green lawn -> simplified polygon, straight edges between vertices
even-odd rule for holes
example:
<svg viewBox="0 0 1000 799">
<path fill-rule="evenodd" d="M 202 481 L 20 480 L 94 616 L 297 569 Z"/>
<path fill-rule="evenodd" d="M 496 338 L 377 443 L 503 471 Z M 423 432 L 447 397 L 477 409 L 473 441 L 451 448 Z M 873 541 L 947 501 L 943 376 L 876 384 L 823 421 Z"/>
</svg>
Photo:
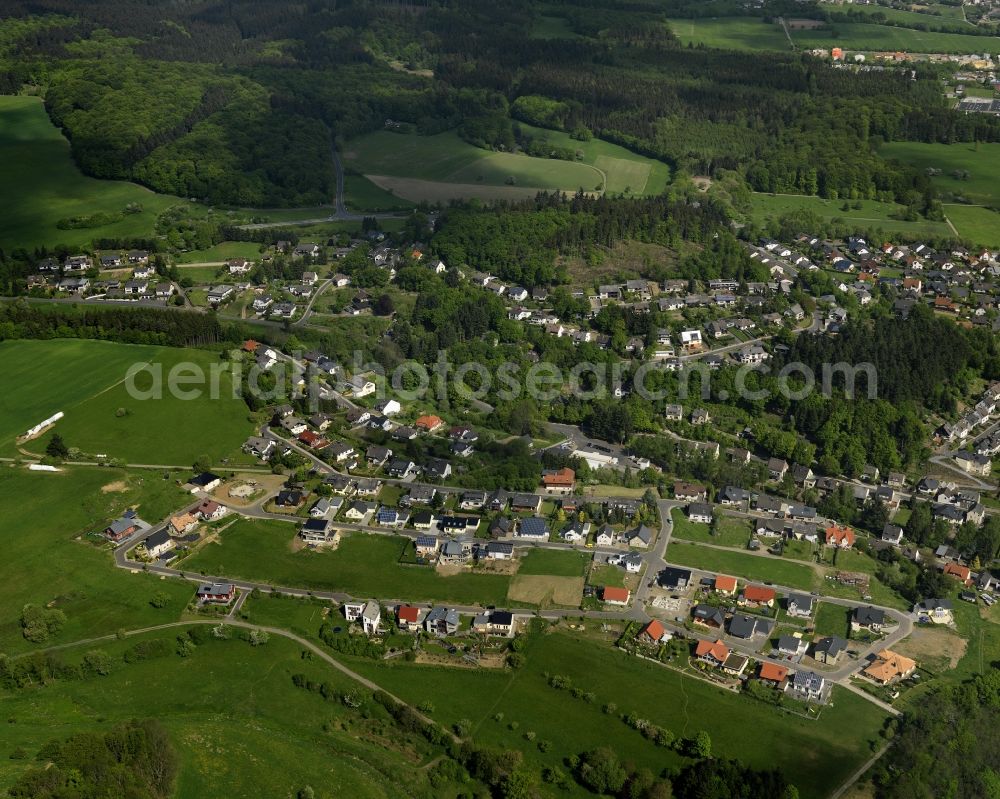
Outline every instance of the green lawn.
<svg viewBox="0 0 1000 799">
<path fill-rule="evenodd" d="M 563 577 L 576 577 L 583 576 L 593 557 L 586 552 L 567 551 L 548 549 L 533 549 L 521 559 L 518 573 L 525 575 L 547 575 Z"/>
<path fill-rule="evenodd" d="M 665 557 L 668 562 L 744 578 L 755 581 L 764 581 L 808 591 L 814 590 L 819 580 L 813 569 L 807 566 L 775 558 L 758 556 L 709 548 L 688 543 L 671 541 Z"/>
<path fill-rule="evenodd" d="M 624 587 L 626 572 L 622 569 L 616 566 L 605 564 L 595 564 L 590 572 L 587 582 L 592 585 L 601 587 L 606 586 Z"/>
<path fill-rule="evenodd" d="M 751 531 L 748 520 L 725 516 L 721 516 L 718 523 L 716 534 L 712 535 L 710 525 L 690 521 L 683 510 L 676 508 L 672 511 L 673 526 L 672 539 L 679 539 L 737 548 L 745 548 L 749 540 Z"/>
<path fill-rule="evenodd" d="M 994 247 L 1000 246 L 1000 213 L 985 207 L 950 204 L 945 206 L 945 213 L 962 238 L 966 239 L 979 246 Z"/>
<path fill-rule="evenodd" d="M 405 601 L 450 601 L 459 604 L 502 604 L 506 597 L 509 578 L 498 575 L 467 573 L 443 577 L 429 567 L 402 565 L 397 563 L 405 548 L 412 546 L 409 539 L 399 536 L 368 535 L 361 533 L 346 536 L 335 551 L 291 551 L 290 545 L 297 528 L 288 522 L 241 519 L 223 532 L 218 543 L 209 543 L 182 563 L 185 570 L 210 574 L 244 578 L 281 585 L 347 592 L 357 596 L 368 596 Z"/>
<path fill-rule="evenodd" d="M 98 180 L 84 176 L 72 162 L 68 143 L 46 114 L 40 98 L 24 96 L 0 96 L 0 195 L 4 212 L 0 217 L 0 247 L 6 250 L 63 244 L 72 247 L 88 246 L 94 238 L 152 235 L 156 216 L 168 206 L 180 202 L 179 198 L 156 194 L 138 185 L 122 181 Z M 56 226 L 60 220 L 103 213 L 118 214 L 129 204 L 140 204 L 143 211 L 100 226 L 76 229 L 61 229 Z"/>
<path fill-rule="evenodd" d="M 848 201 L 849 209 L 843 210 L 844 200 L 833 200 L 810 196 L 754 193 L 752 197 L 752 219 L 760 225 L 770 218 L 777 219 L 784 215 L 801 209 L 810 211 L 824 221 L 842 220 L 843 224 L 883 230 L 888 233 L 903 233 L 948 236 L 951 232 L 946 223 L 920 219 L 913 222 L 892 219 L 891 215 L 902 210 L 902 206 L 892 203 L 884 203 L 872 200 L 860 200 L 861 208 L 854 208 L 856 201 Z"/>
<path fill-rule="evenodd" d="M 191 500 L 190 496 L 156 473 L 81 467 L 71 468 L 60 474 L 34 473 L 4 465 L 0 467 L 0 506 L 3 510 L 0 534 L 4 555 L 0 569 L 0 652 L 17 652 L 34 647 L 22 637 L 19 622 L 21 608 L 28 603 L 43 605 L 52 603 L 67 615 L 66 627 L 47 644 L 66 642 L 95 635 L 112 633 L 120 627 L 137 627 L 176 620 L 194 593 L 189 583 L 159 580 L 143 574 L 132 574 L 114 567 L 110 553 L 86 541 L 76 540 L 83 534 L 103 528 L 129 506 L 138 505 L 139 515 L 154 523 Z M 164 608 L 154 609 L 149 600 L 159 591 L 166 592 L 169 601 Z M 101 489 L 123 480 L 122 490 L 105 492 Z"/>
<path fill-rule="evenodd" d="M 205 641 L 186 659 L 174 654 L 174 638 L 183 628 L 155 635 L 167 642 L 169 655 L 126 665 L 120 657 L 140 639 L 102 643 L 99 647 L 115 659 L 111 675 L 64 682 L 2 695 L 6 721 L 0 728 L 0 790 L 7 788 L 34 761 L 8 759 L 8 753 L 23 746 L 32 758 L 47 741 L 80 732 L 101 730 L 133 718 L 157 718 L 165 727 L 181 761 L 174 796 L 292 797 L 305 785 L 312 785 L 318 799 L 346 796 L 361 799 L 394 799 L 430 795 L 426 772 L 419 767 L 438 755 L 432 748 L 397 726 L 371 701 L 356 711 L 293 685 L 292 674 L 302 674 L 315 683 L 327 683 L 336 693 L 355 689 L 357 684 L 318 659 L 302 660 L 300 646 L 274 635 L 264 647 L 254 648 L 242 640 Z M 66 651 L 64 659 L 76 663 L 87 649 Z M 445 785 L 442 796 L 454 796 Z"/>
<path fill-rule="evenodd" d="M 843 606 L 821 601 L 815 615 L 815 630 L 818 635 L 830 636 L 834 635 L 845 639 L 849 637 L 850 627 L 850 618 L 851 610 Z"/>
<path fill-rule="evenodd" d="M 902 142 L 890 142 L 879 147 L 879 154 L 887 159 L 897 159 L 921 170 L 930 169 L 940 170 L 941 175 L 932 176 L 932 182 L 939 190 L 958 196 L 964 196 L 968 202 L 983 204 L 1000 203 L 1000 143 L 957 143 L 953 144 Z M 970 173 L 967 179 L 956 178 L 952 173 L 957 170 Z M 950 205 L 947 210 L 950 215 L 954 208 Z"/>
<path fill-rule="evenodd" d="M 525 748 L 526 761 L 540 766 L 560 765 L 564 757 L 598 746 L 609 746 L 624 760 L 655 771 L 684 763 L 678 754 L 657 747 L 622 722 L 617 714 L 633 712 L 684 737 L 705 729 L 712 737 L 714 757 L 735 757 L 757 768 L 782 768 L 799 788 L 803 799 L 823 798 L 870 754 L 867 744 L 881 726 L 884 714 L 864 699 L 837 688 L 833 706 L 826 708 L 818 721 L 803 719 L 680 674 L 676 671 L 628 656 L 590 638 L 558 633 L 538 637 L 528 647 L 526 665 L 516 672 L 477 671 L 352 660 L 352 666 L 410 702 L 432 701 L 437 720 L 470 719 L 475 726 L 475 737 L 483 743 Z M 596 695 L 592 704 L 547 686 L 546 677 L 551 674 L 567 675 L 575 685 Z M 544 754 L 523 742 L 527 731 L 553 744 L 551 750 Z M 601 708 L 610 701 L 618 707 L 614 715 L 605 714 Z"/>
<path fill-rule="evenodd" d="M 238 453 L 240 446 L 253 429 L 243 400 L 233 398 L 229 375 L 219 377 L 220 398 L 211 399 L 207 378 L 201 398 L 186 400 L 168 390 L 168 375 L 179 364 L 190 364 L 205 371 L 218 362 L 218 356 L 205 351 L 65 339 L 50 341 L 9 341 L 0 343 L 0 370 L 19 377 L 0 397 L 0 447 L 9 452 L 15 437 L 56 412 L 66 413 L 54 428 L 69 446 L 133 463 L 186 465 L 206 454 L 215 461 Z M 130 396 L 126 376 L 131 365 L 149 363 L 163 372 L 163 399 L 143 399 Z M 52 433 L 24 444 L 28 451 L 42 453 Z M 134 379 L 137 389 L 150 389 L 152 378 L 147 374 Z"/>
</svg>

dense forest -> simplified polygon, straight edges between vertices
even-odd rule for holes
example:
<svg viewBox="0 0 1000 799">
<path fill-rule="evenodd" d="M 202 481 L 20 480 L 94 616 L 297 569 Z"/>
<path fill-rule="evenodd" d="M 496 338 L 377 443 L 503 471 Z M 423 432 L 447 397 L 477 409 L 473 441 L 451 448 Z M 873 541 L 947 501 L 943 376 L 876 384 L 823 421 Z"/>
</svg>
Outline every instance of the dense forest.
<svg viewBox="0 0 1000 799">
<path fill-rule="evenodd" d="M 951 687 L 942 687 L 924 697 L 902 720 L 892 746 L 876 768 L 875 781 L 879 799 L 938 799 L 942 797 L 977 797 L 988 799 L 1000 798 L 1000 737 L 991 733 L 1000 721 L 1000 671 L 994 662 L 986 674 L 975 677 L 971 682 Z"/>
<path fill-rule="evenodd" d="M 165 799 L 173 794 L 173 785 L 178 765 L 178 758 L 164 728 L 155 720 L 126 722 L 106 732 L 79 733 L 65 740 L 53 740 L 43 747 L 38 758 L 44 765 L 34 767 L 25 772 L 9 790 L 8 795 L 15 799 L 86 799 L 102 797 L 128 797 L 132 799 Z"/>
<path fill-rule="evenodd" d="M 9 17 L 0 27 L 0 86 L 11 92 L 25 86 L 43 87 L 50 116 L 68 133 L 77 162 L 94 176 L 132 178 L 160 191 L 222 203 L 249 206 L 306 205 L 328 201 L 333 187 L 332 143 L 384 127 L 387 118 L 424 134 L 452 129 L 477 146 L 509 150 L 527 146 L 517 120 L 568 132 L 581 140 L 596 135 L 694 174 L 738 173 L 753 189 L 837 197 L 894 199 L 913 206 L 930 190 L 924 174 L 878 157 L 875 145 L 885 140 L 1000 140 L 1000 122 L 985 115 L 960 115 L 948 110 L 933 69 L 917 66 L 917 81 L 905 73 L 833 70 L 811 56 L 794 53 L 742 53 L 681 46 L 670 30 L 662 5 L 624 0 L 563 2 L 545 11 L 565 18 L 576 38 L 548 40 L 530 37 L 540 11 L 530 0 L 491 4 L 460 0 L 448 3 L 330 2 L 290 4 L 267 0 L 240 3 L 204 2 L 164 5 L 121 0 L 9 2 Z"/>
</svg>

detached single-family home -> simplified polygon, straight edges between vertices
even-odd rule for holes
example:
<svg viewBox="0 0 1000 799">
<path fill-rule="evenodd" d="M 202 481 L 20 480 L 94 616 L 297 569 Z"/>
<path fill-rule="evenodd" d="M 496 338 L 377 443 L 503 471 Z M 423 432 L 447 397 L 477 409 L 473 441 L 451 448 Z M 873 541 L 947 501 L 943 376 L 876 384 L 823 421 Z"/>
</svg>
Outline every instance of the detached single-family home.
<svg viewBox="0 0 1000 799">
<path fill-rule="evenodd" d="M 730 650 L 721 639 L 714 642 L 704 641 L 698 641 L 695 648 L 695 656 L 698 660 L 706 663 L 714 667 L 721 668 L 728 658 L 730 654 Z"/>
<path fill-rule="evenodd" d="M 201 602 L 207 604 L 217 604 L 226 605 L 230 604 L 235 596 L 236 591 L 235 586 L 231 583 L 204 583 L 199 586 L 196 593 L 197 599 Z"/>
<path fill-rule="evenodd" d="M 841 655 L 847 648 L 848 644 L 847 640 L 836 636 L 823 637 L 813 645 L 813 658 L 818 662 L 830 665 L 836 665 Z"/>
<path fill-rule="evenodd" d="M 144 540 L 143 545 L 149 558 L 158 559 L 173 549 L 174 543 L 166 528 L 161 528 Z"/>
<path fill-rule="evenodd" d="M 629 589 L 609 586 L 606 586 L 601 589 L 601 600 L 605 603 L 619 605 L 628 605 L 631 597 L 631 593 Z"/>
<path fill-rule="evenodd" d="M 789 593 L 786 599 L 786 609 L 789 616 L 804 618 L 808 618 L 812 616 L 815 604 L 815 599 L 810 595 L 798 593 Z"/>
<path fill-rule="evenodd" d="M 460 619 L 458 611 L 454 609 L 450 609 L 442 607 L 434 607 L 428 613 L 424 621 L 424 628 L 428 633 L 438 636 L 443 636 L 453 634 L 458 630 Z"/>
<path fill-rule="evenodd" d="M 744 588 L 738 603 L 743 606 L 756 607 L 773 607 L 776 597 L 776 593 L 774 589 L 766 586 L 754 585 L 747 585 Z"/>
<path fill-rule="evenodd" d="M 885 612 L 881 609 L 870 606 L 859 606 L 854 609 L 851 619 L 851 627 L 852 631 L 857 632 L 864 630 L 871 632 L 880 632 L 885 625 Z"/>
<path fill-rule="evenodd" d="M 916 661 L 887 649 L 881 649 L 872 661 L 861 673 L 865 676 L 881 685 L 886 685 L 906 678 L 913 674 L 916 669 Z"/>
</svg>

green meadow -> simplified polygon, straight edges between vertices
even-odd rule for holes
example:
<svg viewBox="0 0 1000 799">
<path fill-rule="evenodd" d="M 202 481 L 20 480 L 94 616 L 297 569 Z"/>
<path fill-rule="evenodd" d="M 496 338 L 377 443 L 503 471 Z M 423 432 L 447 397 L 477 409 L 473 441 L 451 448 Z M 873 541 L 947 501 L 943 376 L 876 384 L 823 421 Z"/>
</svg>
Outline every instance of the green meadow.
<svg viewBox="0 0 1000 799">
<path fill-rule="evenodd" d="M 241 519 L 220 534 L 218 543 L 208 543 L 182 562 L 183 570 L 317 590 L 342 591 L 356 596 L 415 601 L 445 601 L 472 605 L 502 604 L 506 597 L 509 580 L 506 576 L 465 572 L 448 576 L 439 575 L 433 568 L 400 563 L 403 552 L 413 544 L 405 537 L 358 533 L 346 535 L 334 551 L 292 550 L 291 545 L 297 531 L 295 525 L 279 521 Z"/>
<path fill-rule="evenodd" d="M 66 339 L 49 341 L 9 341 L 0 343 L 0 368 L 19 377 L 0 398 L 0 449 L 11 452 L 15 437 L 59 410 L 66 414 L 48 434 L 24 444 L 25 451 L 42 453 L 53 432 L 59 432 L 67 445 L 93 455 L 101 454 L 131 463 L 186 466 L 205 454 L 216 463 L 232 455 L 245 462 L 238 449 L 254 429 L 242 399 L 234 398 L 229 374 L 219 376 L 220 398 L 211 400 L 208 385 L 201 386 L 201 398 L 185 400 L 166 389 L 171 370 L 181 364 L 190 364 L 209 374 L 209 369 L 220 362 L 217 355 L 206 351 Z M 162 399 L 144 399 L 131 397 L 126 379 L 130 366 L 146 363 L 163 375 Z M 152 388 L 152 376 L 141 373 L 133 382 L 140 391 Z"/>
<path fill-rule="evenodd" d="M 181 201 L 174 197 L 157 194 L 131 182 L 100 180 L 84 176 L 72 161 L 68 142 L 48 118 L 40 98 L 25 96 L 0 96 L 0 205 L 5 211 L 0 217 L 0 247 L 5 249 L 26 248 L 64 244 L 71 247 L 86 247 L 94 238 L 124 236 L 152 236 L 156 216 L 167 207 Z M 142 211 L 99 226 L 74 229 L 59 229 L 59 220 L 100 214 L 119 214 L 129 204 L 141 204 Z"/>
<path fill-rule="evenodd" d="M 636 154 L 625 148 L 597 138 L 581 141 L 571 138 L 568 133 L 544 129 L 519 122 L 523 130 L 539 138 L 543 137 L 554 147 L 579 151 L 582 155 L 581 163 L 593 166 L 606 174 L 606 191 L 611 194 L 626 192 L 635 195 L 655 195 L 663 192 L 670 180 L 670 169 L 668 165 L 660 161 Z"/>
<path fill-rule="evenodd" d="M 971 206 L 952 204 L 947 204 L 944 209 L 947 217 L 955 227 L 961 237 L 981 246 L 992 247 L 1000 246 L 1000 213 L 989 208 L 981 206 Z"/>
<path fill-rule="evenodd" d="M 940 174 L 932 177 L 932 182 L 940 191 L 963 197 L 970 203 L 985 204 L 1000 203 L 1000 143 L 958 143 L 950 144 L 907 142 L 892 142 L 880 146 L 879 154 L 887 159 L 896 159 L 922 170 L 930 169 L 939 170 Z M 956 171 L 969 173 L 967 179 L 952 175 Z"/>
<path fill-rule="evenodd" d="M 804 210 L 815 214 L 824 221 L 841 220 L 843 224 L 864 228 L 880 229 L 888 233 L 902 233 L 918 236 L 922 235 L 947 236 L 952 233 L 947 223 L 920 219 L 912 222 L 893 219 L 892 215 L 902 211 L 903 207 L 894 203 L 887 203 L 871 200 L 860 200 L 860 208 L 855 208 L 856 201 L 846 201 L 849 207 L 844 211 L 845 200 L 835 200 L 812 196 L 757 193 L 753 193 L 751 216 L 756 223 L 763 224 L 769 219 L 775 219 L 792 212 Z"/>
<path fill-rule="evenodd" d="M 947 33 L 927 32 L 904 27 L 859 22 L 855 23 L 835 23 L 826 28 L 790 30 L 791 38 L 797 48 L 802 50 L 839 47 L 847 51 L 903 51 L 917 53 L 1000 53 L 1000 38 Z M 761 19 L 742 17 L 721 17 L 700 19 L 668 19 L 671 29 L 684 45 L 690 43 L 725 49 L 752 50 L 791 50 L 791 45 L 781 26 Z"/>
<path fill-rule="evenodd" d="M 397 799 L 429 795 L 427 766 L 439 753 L 412 733 L 403 732 L 371 698 L 357 711 L 293 685 L 292 674 L 302 674 L 310 681 L 327 684 L 337 695 L 357 689 L 358 684 L 318 659 L 302 659 L 300 646 L 278 636 L 256 648 L 241 640 L 205 640 L 183 659 L 175 653 L 175 637 L 186 630 L 181 628 L 119 641 L 101 642 L 98 647 L 112 658 L 111 674 L 30 687 L 17 692 L 0 692 L 6 720 L 0 729 L 0 791 L 8 788 L 27 767 L 37 767 L 33 756 L 50 740 L 101 729 L 135 718 L 155 718 L 163 724 L 180 760 L 174 795 L 180 799 L 218 795 L 230 797 L 294 797 L 307 784 L 319 799 L 347 796 L 359 799 Z M 161 640 L 167 648 L 163 656 L 126 664 L 121 656 L 140 641 Z M 60 656 L 69 663 L 79 663 L 89 646 L 66 651 Z M 20 747 L 28 751 L 29 759 L 11 759 L 6 755 Z M 454 787 L 444 784 L 437 796 L 454 797 Z"/>
<path fill-rule="evenodd" d="M 190 501 L 190 496 L 157 472 L 137 472 L 95 467 L 66 467 L 62 473 L 38 473 L 2 464 L 0 468 L 0 506 L 3 510 L 0 541 L 4 554 L 0 571 L 0 652 L 14 653 L 36 647 L 21 636 L 20 613 L 24 604 L 49 605 L 61 609 L 67 617 L 66 626 L 45 645 L 68 642 L 96 635 L 109 634 L 122 627 L 139 627 L 177 620 L 193 594 L 192 585 L 177 581 L 163 581 L 145 574 L 133 574 L 116 568 L 108 551 L 81 536 L 102 529 L 128 507 L 137 506 L 140 517 L 153 524 Z M 168 597 L 165 607 L 155 609 L 149 602 L 160 591 Z"/>
<path fill-rule="evenodd" d="M 524 748 L 526 761 L 542 767 L 560 765 L 566 757 L 600 746 L 610 746 L 623 760 L 655 771 L 682 765 L 685 759 L 675 752 L 658 747 L 622 722 L 619 715 L 632 712 L 683 737 L 705 729 L 711 736 L 714 757 L 735 757 L 757 768 L 780 767 L 798 787 L 803 799 L 822 799 L 870 755 L 867 742 L 876 737 L 885 715 L 871 703 L 842 689 L 835 689 L 833 705 L 824 709 L 819 720 L 803 718 L 691 678 L 666 667 L 634 658 L 580 633 L 556 632 L 536 635 L 526 649 L 526 664 L 516 671 L 473 670 L 349 659 L 352 667 L 413 704 L 428 701 L 435 707 L 434 718 L 445 723 L 465 718 L 472 722 L 475 738 L 483 743 Z M 592 703 L 548 686 L 547 677 L 556 674 L 568 677 L 574 686 L 595 694 Z M 529 731 L 537 741 L 548 741 L 552 747 L 546 752 L 523 743 Z M 609 702 L 616 706 L 608 713 L 604 709 Z"/>
</svg>

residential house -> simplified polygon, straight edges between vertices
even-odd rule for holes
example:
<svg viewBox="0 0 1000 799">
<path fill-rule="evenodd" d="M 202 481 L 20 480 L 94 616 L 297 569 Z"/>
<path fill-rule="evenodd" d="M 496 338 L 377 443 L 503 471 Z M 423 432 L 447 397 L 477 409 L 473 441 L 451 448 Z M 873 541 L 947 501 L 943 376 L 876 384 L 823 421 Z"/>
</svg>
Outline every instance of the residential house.
<svg viewBox="0 0 1000 799">
<path fill-rule="evenodd" d="M 227 605 L 231 603 L 235 596 L 236 591 L 235 586 L 231 583 L 204 583 L 199 585 L 196 594 L 197 600 L 205 604 L 212 604 Z"/>
<path fill-rule="evenodd" d="M 173 540 L 168 532 L 164 527 L 152 534 L 143 541 L 143 545 L 149 558 L 158 559 L 172 551 L 174 544 Z"/>
<path fill-rule="evenodd" d="M 658 585 L 662 588 L 670 590 L 681 590 L 685 589 L 690 585 L 692 574 L 690 570 L 673 567 L 667 567 L 660 571 L 657 577 Z"/>
<path fill-rule="evenodd" d="M 687 508 L 688 519 L 693 522 L 709 524 L 713 521 L 713 513 L 711 505 L 704 503 L 690 503 Z"/>
<path fill-rule="evenodd" d="M 823 637 L 813 645 L 813 658 L 818 662 L 830 665 L 835 665 L 839 660 L 841 654 L 847 649 L 848 643 L 845 639 L 835 636 Z"/>
<path fill-rule="evenodd" d="M 737 578 L 730 576 L 722 575 L 718 575 L 714 577 L 713 587 L 714 591 L 728 596 L 732 596 L 736 593 L 738 585 Z"/>
<path fill-rule="evenodd" d="M 643 643 L 655 645 L 668 641 L 672 638 L 672 634 L 668 632 L 660 621 L 653 619 L 644 626 L 637 636 L 638 640 Z"/>
<path fill-rule="evenodd" d="M 424 623 L 424 629 L 429 633 L 433 635 L 440 636 L 452 635 L 459 629 L 460 618 L 458 611 L 454 609 L 450 609 L 438 606 L 431 609 L 425 618 Z"/>
<path fill-rule="evenodd" d="M 885 613 L 883 610 L 869 606 L 859 606 L 854 609 L 851 619 L 851 631 L 858 632 L 864 630 L 869 632 L 878 633 L 884 628 L 886 622 Z"/>
<path fill-rule="evenodd" d="M 601 589 L 601 599 L 604 603 L 625 606 L 630 602 L 631 594 L 630 590 L 626 588 L 614 587 L 610 586 L 606 586 Z"/>
<path fill-rule="evenodd" d="M 759 680 L 780 691 L 785 690 L 789 672 L 787 667 L 768 662 L 763 662 L 759 665 L 757 677 Z"/>
<path fill-rule="evenodd" d="M 758 616 L 742 613 L 735 613 L 729 622 L 729 634 L 736 638 L 747 640 L 759 635 L 765 635 L 770 632 L 771 626 L 767 620 Z"/>
<path fill-rule="evenodd" d="M 916 669 L 916 662 L 912 659 L 887 649 L 881 649 L 872 661 L 862 672 L 864 676 L 882 685 L 887 685 L 905 679 L 913 674 Z"/>
<path fill-rule="evenodd" d="M 729 657 L 731 651 L 721 639 L 714 642 L 704 641 L 699 640 L 696 645 L 695 650 L 695 658 L 700 661 L 717 668 L 721 668 Z"/>
<path fill-rule="evenodd" d="M 713 629 L 720 629 L 725 625 L 726 615 L 722 609 L 711 605 L 703 604 L 698 604 L 693 607 L 691 612 L 694 623 Z"/>
<path fill-rule="evenodd" d="M 549 537 L 549 530 L 547 521 L 539 517 L 530 517 L 521 520 L 516 534 L 518 538 L 539 541 L 547 541 Z"/>
<path fill-rule="evenodd" d="M 812 616 L 815 604 L 815 600 L 811 595 L 798 593 L 789 593 L 786 598 L 786 609 L 789 616 L 801 618 L 808 618 Z"/>
<path fill-rule="evenodd" d="M 421 620 L 423 613 L 422 609 L 411 605 L 399 605 L 396 609 L 396 615 L 397 625 L 400 630 L 406 632 L 418 632 L 422 625 Z"/>
<path fill-rule="evenodd" d="M 798 671 L 793 676 L 789 684 L 789 692 L 799 700 L 821 702 L 827 690 L 827 684 L 825 678 L 813 672 L 805 671 Z"/>
<path fill-rule="evenodd" d="M 774 589 L 766 586 L 756 585 L 746 585 L 738 602 L 741 606 L 754 607 L 773 607 L 776 597 L 776 593 Z"/>
<path fill-rule="evenodd" d="M 567 467 L 564 467 L 559 469 L 543 471 L 542 478 L 542 485 L 546 493 L 551 494 L 565 494 L 572 493 L 575 487 L 575 474 L 574 470 Z"/>
</svg>

